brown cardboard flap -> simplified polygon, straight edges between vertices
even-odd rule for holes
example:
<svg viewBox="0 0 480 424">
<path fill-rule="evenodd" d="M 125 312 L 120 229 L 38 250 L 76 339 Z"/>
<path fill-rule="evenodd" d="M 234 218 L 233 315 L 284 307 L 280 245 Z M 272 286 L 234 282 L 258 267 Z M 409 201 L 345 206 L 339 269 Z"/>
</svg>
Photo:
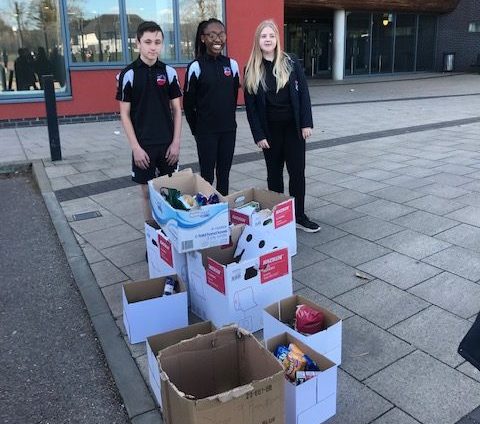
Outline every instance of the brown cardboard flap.
<svg viewBox="0 0 480 424">
<path fill-rule="evenodd" d="M 275 206 L 287 200 L 293 198 L 284 194 L 262 189 L 251 188 L 249 189 L 243 190 L 233 193 L 229 195 L 225 198 L 229 205 L 229 208 L 233 209 L 251 201 L 257 201 L 260 205 L 261 209 L 268 209 L 273 210 Z"/>
<path fill-rule="evenodd" d="M 167 176 L 164 176 L 156 178 L 151 181 L 156 191 L 160 191 L 161 187 L 170 188 L 174 188 L 178 190 L 183 194 L 195 195 L 196 193 L 201 192 L 205 195 L 208 196 L 214 193 L 219 194 L 209 183 L 197 174 L 193 174 L 186 172 L 173 173 L 171 177 Z"/>
<path fill-rule="evenodd" d="M 206 334 L 216 330 L 216 328 L 211 321 L 203 321 L 178 329 L 148 337 L 147 340 L 155 356 L 157 356 L 158 352 L 165 348 L 180 342 L 194 337 L 200 334 Z"/>
<path fill-rule="evenodd" d="M 129 304 L 156 298 L 163 296 L 166 276 L 142 281 L 131 282 L 123 284 L 123 287 L 127 301 Z M 172 274 L 171 277 L 178 281 L 179 293 L 186 292 L 186 287 L 181 277 L 176 274 Z"/>
<path fill-rule="evenodd" d="M 225 394 L 227 392 L 273 375 L 283 368 L 258 341 L 249 333 L 235 327 L 227 327 L 217 331 L 188 340 L 166 348 L 159 353 L 158 358 L 163 380 L 168 380 L 182 396 L 192 399 L 203 399 L 211 397 L 217 398 L 221 394 L 224 401 L 235 394 Z M 236 394 L 245 393 L 248 389 L 244 388 L 236 392 Z"/>
<path fill-rule="evenodd" d="M 295 344 L 302 352 L 310 357 L 319 367 L 320 371 L 324 371 L 336 366 L 334 362 L 325 357 L 308 346 L 290 334 L 288 333 L 283 333 L 271 338 L 266 342 L 266 346 L 269 351 L 273 354 L 277 346 L 282 345 L 288 346 L 291 343 Z"/>
<path fill-rule="evenodd" d="M 234 260 L 234 255 L 238 241 L 241 235 L 245 225 L 235 225 L 230 227 L 231 246 L 225 247 L 221 246 L 217 246 L 205 249 L 200 252 L 202 255 L 202 262 L 204 267 L 207 268 L 208 258 L 210 258 L 222 265 L 227 265 L 231 264 Z"/>
<path fill-rule="evenodd" d="M 268 306 L 265 311 L 278 320 L 284 323 L 290 323 L 294 320 L 297 306 L 303 304 L 307 305 L 316 310 L 323 312 L 325 319 L 326 326 L 327 328 L 339 322 L 341 319 L 330 311 L 322 307 L 300 295 L 293 295 L 286 298 L 277 303 Z"/>
</svg>

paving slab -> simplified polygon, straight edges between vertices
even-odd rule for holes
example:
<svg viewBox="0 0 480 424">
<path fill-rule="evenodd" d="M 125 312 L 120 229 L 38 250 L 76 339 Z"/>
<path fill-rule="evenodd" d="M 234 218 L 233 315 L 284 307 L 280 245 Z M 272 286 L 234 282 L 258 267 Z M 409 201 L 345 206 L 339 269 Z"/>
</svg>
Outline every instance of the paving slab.
<svg viewBox="0 0 480 424">
<path fill-rule="evenodd" d="M 414 349 L 410 344 L 406 343 L 388 332 L 372 324 L 358 316 L 354 316 L 343 321 L 342 328 L 343 333 L 342 346 L 342 369 L 347 372 L 352 376 L 361 381 L 396 361 L 409 353 Z"/>
<path fill-rule="evenodd" d="M 144 242 L 144 235 L 139 231 L 126 224 L 122 224 L 109 228 L 107 228 L 83 234 L 84 239 L 88 242 L 96 249 L 101 250 L 115 246 L 123 246 L 124 244 L 134 240 L 142 239 Z"/>
<path fill-rule="evenodd" d="M 297 231 L 297 243 L 305 245 L 311 247 L 315 247 L 328 242 L 342 237 L 348 234 L 347 233 L 333 226 L 327 225 L 329 224 L 322 223 L 321 227 L 321 231 L 314 233 L 309 233 L 302 231 Z"/>
<path fill-rule="evenodd" d="M 408 290 L 411 293 L 423 299 L 465 319 L 469 318 L 480 311 L 480 285 L 448 272 L 443 272 Z"/>
<path fill-rule="evenodd" d="M 349 265 L 356 266 L 384 255 L 390 252 L 390 250 L 371 242 L 352 235 L 348 235 L 339 239 L 331 241 L 316 247 L 316 249 Z"/>
<path fill-rule="evenodd" d="M 137 263 L 145 259 L 145 254 L 146 250 L 145 243 L 145 237 L 141 238 L 102 250 L 101 253 L 108 259 L 116 266 L 120 268 Z"/>
<path fill-rule="evenodd" d="M 301 244 L 297 246 L 297 253 L 292 259 L 292 270 L 296 271 L 318 262 L 319 263 L 324 260 L 329 258 L 328 256 L 310 247 Z"/>
<path fill-rule="evenodd" d="M 392 220 L 399 217 L 410 213 L 416 211 L 413 208 L 383 199 L 379 199 L 379 200 L 357 207 L 353 210 L 388 221 Z"/>
<path fill-rule="evenodd" d="M 478 406 L 480 397 L 480 384 L 423 352 L 415 351 L 374 375 L 366 380 L 366 385 L 422 423 L 429 424 L 453 424 L 465 415 Z"/>
<path fill-rule="evenodd" d="M 341 189 L 343 190 L 321 197 L 325 200 L 347 208 L 352 208 L 375 201 L 376 197 L 363 193 L 353 190 L 345 189 Z"/>
<path fill-rule="evenodd" d="M 436 268 L 396 252 L 393 252 L 386 255 L 363 264 L 357 268 L 402 289 L 407 289 L 431 277 L 440 273 L 441 269 Z"/>
<path fill-rule="evenodd" d="M 148 264 L 144 259 L 141 261 L 121 268 L 122 272 L 128 276 L 128 278 L 134 281 L 145 280 L 149 279 L 149 273 Z"/>
<path fill-rule="evenodd" d="M 457 210 L 446 215 L 445 216 L 452 219 L 468 224 L 478 227 L 480 227 L 480 207 L 471 206 L 467 206 L 467 207 Z"/>
<path fill-rule="evenodd" d="M 101 261 L 105 259 L 103 255 L 101 255 L 95 248 L 86 242 L 82 245 L 81 246 L 84 254 L 89 264 L 92 264 Z"/>
<path fill-rule="evenodd" d="M 393 408 L 393 409 L 389 411 L 385 414 L 376 420 L 371 423 L 373 424 L 419 424 L 417 420 L 414 419 L 408 415 L 404 412 L 397 408 Z"/>
<path fill-rule="evenodd" d="M 392 222 L 427 235 L 434 235 L 453 227 L 459 225 L 458 221 L 453 220 L 435 215 L 424 211 L 416 211 L 395 219 Z"/>
<path fill-rule="evenodd" d="M 469 193 L 469 191 L 463 188 L 437 183 L 434 183 L 429 185 L 425 185 L 417 188 L 416 190 L 422 193 L 433 195 L 443 198 L 450 199 L 454 199 Z"/>
<path fill-rule="evenodd" d="M 463 204 L 459 202 L 439 197 L 432 195 L 426 195 L 426 196 L 416 199 L 404 204 L 406 205 L 438 215 L 444 215 L 454 211 L 462 208 Z"/>
<path fill-rule="evenodd" d="M 463 184 L 472 183 L 473 179 L 466 176 L 458 175 L 444 172 L 440 172 L 427 178 L 436 183 L 455 187 L 465 185 Z M 434 170 L 441 170 L 438 167 Z"/>
<path fill-rule="evenodd" d="M 461 372 L 467 375 L 477 381 L 480 382 L 480 370 L 479 370 L 469 363 L 468 362 L 464 362 L 464 363 L 457 367 L 456 369 Z"/>
<path fill-rule="evenodd" d="M 122 282 L 120 283 L 113 284 L 106 287 L 102 288 L 102 292 L 109 306 L 111 311 L 114 318 L 118 318 L 122 316 L 123 312 L 122 289 L 124 283 Z"/>
<path fill-rule="evenodd" d="M 336 205 L 330 204 L 309 211 L 309 217 L 320 222 L 321 223 L 325 223 L 329 225 L 335 226 L 339 224 L 359 217 L 365 215 L 351 209 Z"/>
<path fill-rule="evenodd" d="M 457 352 L 459 344 L 463 337 L 467 332 L 471 325 L 469 322 L 435 306 L 431 306 L 424 310 L 404 321 L 390 328 L 390 332 L 448 365 L 455 367 L 461 364 L 464 360 Z"/>
<path fill-rule="evenodd" d="M 102 260 L 102 261 L 90 264 L 90 266 L 97 282 L 100 287 L 105 287 L 110 285 L 128 280 L 129 278 L 125 273 L 120 270 L 108 260 Z"/>
<path fill-rule="evenodd" d="M 124 223 L 121 219 L 102 208 L 97 208 L 96 210 L 100 209 L 101 216 L 77 221 L 73 221 L 69 224 L 75 231 L 77 233 L 81 235 L 105 229 L 122 225 Z"/>
<path fill-rule="evenodd" d="M 377 197 L 394 202 L 401 203 L 405 203 L 412 200 L 423 196 L 423 194 L 411 189 L 403 187 L 394 186 L 390 186 L 382 189 L 371 192 L 370 194 Z"/>
<path fill-rule="evenodd" d="M 369 193 L 373 191 L 388 187 L 388 185 L 377 181 L 370 180 L 365 178 L 358 177 L 352 180 L 342 181 L 335 183 L 339 186 L 349 189 L 358 191 L 364 193 Z"/>
<path fill-rule="evenodd" d="M 368 424 L 373 420 L 392 408 L 392 404 L 340 369 L 338 372 L 337 397 L 337 414 L 333 417 L 325 422 L 325 424 Z"/>
<path fill-rule="evenodd" d="M 391 223 L 372 216 L 364 216 L 338 225 L 338 227 L 352 234 L 371 241 L 375 241 L 377 240 L 404 230 L 403 227 Z"/>
<path fill-rule="evenodd" d="M 480 192 L 473 192 L 456 198 L 456 201 L 462 204 L 478 207 L 480 207 Z"/>
<path fill-rule="evenodd" d="M 421 259 L 448 248 L 450 244 L 411 230 L 406 230 L 378 240 L 377 243 L 399 253 L 401 253 L 416 259 Z"/>
<path fill-rule="evenodd" d="M 357 314 L 382 328 L 386 329 L 395 324 L 415 314 L 429 306 L 427 302 L 386 283 L 380 280 L 375 280 L 334 298 L 335 302 L 351 310 Z"/>
<path fill-rule="evenodd" d="M 306 286 L 330 298 L 331 298 L 367 283 L 372 277 L 364 273 L 360 273 L 368 279 L 363 279 L 356 276 L 356 269 L 343 263 L 333 258 L 329 258 L 321 262 L 313 264 L 298 271 L 294 272 L 294 278 Z"/>
<path fill-rule="evenodd" d="M 424 259 L 424 261 L 432 265 L 468 279 L 475 282 L 480 281 L 480 256 L 475 252 L 456 246 L 452 246 L 438 253 L 432 255 Z"/>
</svg>

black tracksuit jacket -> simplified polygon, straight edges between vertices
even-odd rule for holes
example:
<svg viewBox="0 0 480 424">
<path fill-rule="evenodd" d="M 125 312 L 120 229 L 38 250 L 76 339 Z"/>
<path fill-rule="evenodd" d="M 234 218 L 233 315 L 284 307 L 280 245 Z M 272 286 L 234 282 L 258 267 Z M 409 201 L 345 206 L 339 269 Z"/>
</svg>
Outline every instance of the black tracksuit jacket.
<svg viewBox="0 0 480 424">
<path fill-rule="evenodd" d="M 239 74 L 238 65 L 235 60 L 222 55 L 216 57 L 205 54 L 188 65 L 185 79 L 183 105 L 186 118 L 193 135 L 197 135 L 235 131 L 237 127 L 235 117 L 239 85 Z"/>
<path fill-rule="evenodd" d="M 294 117 L 295 123 L 299 137 L 302 138 L 301 129 L 309 127 L 313 129 L 313 122 L 310 97 L 304 72 L 297 58 L 289 54 L 289 60 L 291 61 L 292 69 L 289 79 L 289 84 L 290 96 Z M 270 137 L 267 120 L 266 106 L 266 95 L 263 88 L 260 84 L 256 94 L 250 93 L 245 89 L 244 91 L 247 116 L 255 143 L 265 139 L 269 139 Z"/>
</svg>

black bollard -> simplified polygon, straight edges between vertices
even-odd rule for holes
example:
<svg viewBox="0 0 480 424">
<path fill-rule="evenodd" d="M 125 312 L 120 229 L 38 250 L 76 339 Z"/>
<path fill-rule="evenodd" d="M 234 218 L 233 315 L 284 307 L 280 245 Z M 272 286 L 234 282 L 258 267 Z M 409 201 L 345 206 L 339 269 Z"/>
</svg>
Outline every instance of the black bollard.
<svg viewBox="0 0 480 424">
<path fill-rule="evenodd" d="M 62 160 L 57 114 L 53 75 L 43 75 L 42 77 L 46 110 L 49 139 L 51 158 L 52 161 Z"/>
</svg>

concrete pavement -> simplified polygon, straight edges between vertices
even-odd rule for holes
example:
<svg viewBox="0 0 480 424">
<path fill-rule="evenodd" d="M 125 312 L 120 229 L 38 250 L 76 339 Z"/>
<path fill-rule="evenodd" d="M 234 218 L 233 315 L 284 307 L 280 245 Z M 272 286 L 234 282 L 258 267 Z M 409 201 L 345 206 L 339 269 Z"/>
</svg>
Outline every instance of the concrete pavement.
<svg viewBox="0 0 480 424">
<path fill-rule="evenodd" d="M 424 78 L 380 81 L 375 79 L 352 80 L 339 84 L 314 82 L 311 88 L 315 128 L 307 153 L 307 214 L 321 223 L 322 231 L 316 234 L 298 233 L 299 249 L 293 261 L 294 290 L 328 307 L 344 319 L 343 362 L 340 370 L 337 414 L 328 424 L 405 424 L 416 423 L 453 424 L 464 417 L 462 424 L 479 421 L 480 391 L 480 373 L 456 354 L 456 347 L 480 309 L 480 100 L 480 77 L 476 75 L 435 76 Z M 147 278 L 142 216 L 138 188 L 129 183 L 130 154 L 119 121 L 65 125 L 60 127 L 63 161 L 50 162 L 46 127 L 7 129 L 0 131 L 1 164 L 39 159 L 45 170 L 44 193 L 52 193 L 86 257 L 98 292 L 103 294 L 120 333 L 125 338 L 121 315 L 121 285 L 126 281 Z M 253 143 L 244 112 L 240 110 L 235 163 L 231 175 L 231 190 L 254 186 L 266 188 L 266 172 L 262 156 Z M 197 157 L 193 139 L 185 125 L 182 140 L 181 165 L 196 164 Z M 145 348 L 142 344 L 131 346 L 125 342 L 141 374 L 147 381 Z M 149 401 L 141 408 L 127 410 L 136 422 L 148 422 L 157 416 Z M 77 221 L 72 220 L 75 214 L 99 210 L 101 217 Z M 137 387 L 119 387 L 124 398 Z M 369 278 L 357 278 L 357 272 Z"/>
</svg>

